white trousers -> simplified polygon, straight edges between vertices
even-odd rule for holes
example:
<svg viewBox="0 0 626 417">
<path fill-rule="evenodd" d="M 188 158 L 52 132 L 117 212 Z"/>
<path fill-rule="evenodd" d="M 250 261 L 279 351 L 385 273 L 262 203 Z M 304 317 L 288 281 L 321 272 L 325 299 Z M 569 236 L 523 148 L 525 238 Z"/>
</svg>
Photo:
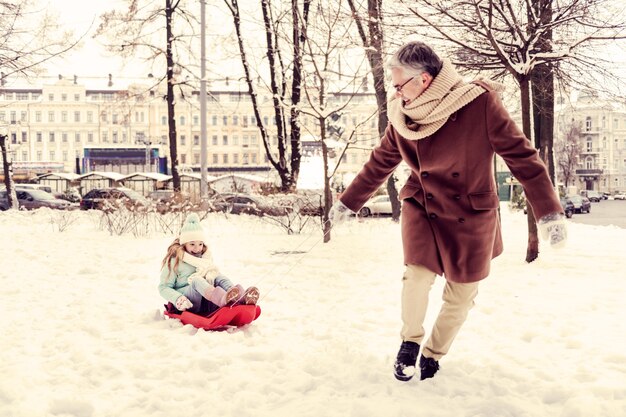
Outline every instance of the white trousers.
<svg viewBox="0 0 626 417">
<path fill-rule="evenodd" d="M 473 307 L 475 298 L 478 292 L 478 282 L 470 283 L 457 283 L 446 281 L 443 293 L 443 304 L 434 325 L 430 336 L 423 347 L 422 353 L 426 357 L 431 357 L 437 360 L 447 354 L 453 341 L 467 317 L 469 310 Z M 401 298 L 402 308 L 402 320 L 403 324 L 401 335 L 403 341 L 411 341 L 421 345 L 425 335 L 423 324 L 427 310 L 430 290 L 435 280 L 436 274 L 423 266 L 419 265 L 407 265 L 403 278 L 403 286 Z"/>
</svg>

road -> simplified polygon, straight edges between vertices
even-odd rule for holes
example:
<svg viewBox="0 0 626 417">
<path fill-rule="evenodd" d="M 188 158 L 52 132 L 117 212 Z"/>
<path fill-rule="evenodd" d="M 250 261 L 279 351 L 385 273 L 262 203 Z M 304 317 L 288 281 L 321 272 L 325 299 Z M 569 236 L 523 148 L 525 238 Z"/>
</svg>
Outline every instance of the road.
<svg viewBox="0 0 626 417">
<path fill-rule="evenodd" d="M 598 203 L 592 202 L 591 211 L 590 213 L 575 213 L 571 219 L 574 222 L 593 225 L 614 225 L 622 228 L 626 228 L 626 201 L 622 200 L 604 200 Z"/>
</svg>

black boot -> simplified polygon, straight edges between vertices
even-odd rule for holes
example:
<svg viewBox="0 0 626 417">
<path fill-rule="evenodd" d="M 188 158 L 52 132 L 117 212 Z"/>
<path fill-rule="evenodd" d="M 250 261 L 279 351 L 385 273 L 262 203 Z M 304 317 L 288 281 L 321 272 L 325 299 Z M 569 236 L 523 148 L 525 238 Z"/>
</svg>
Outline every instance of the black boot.
<svg viewBox="0 0 626 417">
<path fill-rule="evenodd" d="M 423 379 L 432 378 L 436 374 L 439 369 L 439 365 L 438 361 L 433 358 L 427 358 L 421 354 L 420 359 L 420 367 L 421 373 L 420 380 L 425 380 Z"/>
<path fill-rule="evenodd" d="M 403 341 L 394 364 L 394 374 L 395 378 L 401 381 L 408 381 L 415 375 L 415 367 L 420 347 L 418 343 L 407 341 Z"/>
</svg>

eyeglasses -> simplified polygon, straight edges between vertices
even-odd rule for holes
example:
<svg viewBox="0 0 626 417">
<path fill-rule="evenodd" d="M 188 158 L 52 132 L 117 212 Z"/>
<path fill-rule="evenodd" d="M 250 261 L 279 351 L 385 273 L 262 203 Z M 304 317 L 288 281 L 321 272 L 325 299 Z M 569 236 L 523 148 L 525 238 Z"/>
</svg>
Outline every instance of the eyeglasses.
<svg viewBox="0 0 626 417">
<path fill-rule="evenodd" d="M 417 76 L 413 76 L 406 81 L 400 85 L 395 85 L 393 86 L 395 89 L 397 93 L 401 93 L 404 86 L 414 79 Z"/>
</svg>

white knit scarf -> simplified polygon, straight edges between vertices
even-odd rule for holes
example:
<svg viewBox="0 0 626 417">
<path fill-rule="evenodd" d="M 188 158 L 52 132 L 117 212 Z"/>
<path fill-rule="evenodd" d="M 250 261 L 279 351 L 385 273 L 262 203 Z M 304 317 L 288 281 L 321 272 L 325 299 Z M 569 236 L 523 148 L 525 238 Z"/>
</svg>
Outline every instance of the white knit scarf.
<svg viewBox="0 0 626 417">
<path fill-rule="evenodd" d="M 402 100 L 394 95 L 388 103 L 388 113 L 390 122 L 402 137 L 412 140 L 419 140 L 434 134 L 448 119 L 450 115 L 462 108 L 486 91 L 485 87 L 472 83 L 465 83 L 456 71 L 448 59 L 444 59 L 442 69 L 429 86 L 412 102 L 405 106 Z M 503 91 L 505 86 L 496 82 L 484 79 L 479 80 L 496 91 Z"/>
<path fill-rule="evenodd" d="M 196 257 L 186 252 L 184 254 L 182 260 L 186 263 L 196 268 L 196 272 L 189 277 L 188 278 L 189 283 L 194 276 L 199 276 L 204 278 L 212 285 L 214 285 L 214 280 L 220 273 L 214 263 L 210 250 L 207 250 L 201 258 Z"/>
</svg>

